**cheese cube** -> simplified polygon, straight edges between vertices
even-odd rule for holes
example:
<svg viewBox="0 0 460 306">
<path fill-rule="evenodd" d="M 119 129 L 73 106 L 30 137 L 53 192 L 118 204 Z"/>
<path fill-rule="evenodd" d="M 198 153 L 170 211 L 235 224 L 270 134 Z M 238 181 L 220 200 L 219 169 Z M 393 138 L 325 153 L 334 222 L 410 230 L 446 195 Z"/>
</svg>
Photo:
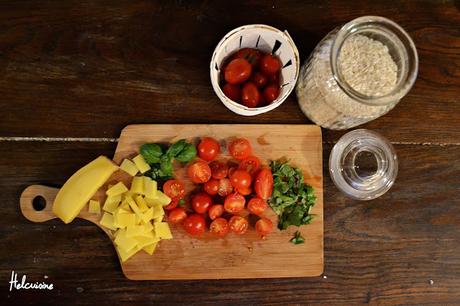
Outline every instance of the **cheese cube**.
<svg viewBox="0 0 460 306">
<path fill-rule="evenodd" d="M 136 194 L 144 194 L 144 182 L 142 177 L 136 176 L 135 178 L 134 176 L 131 185 L 130 192 Z"/>
<path fill-rule="evenodd" d="M 140 209 L 137 205 L 135 201 L 131 198 L 127 198 L 127 201 L 129 205 L 136 215 L 138 215 L 140 219 L 144 221 L 144 222 L 148 222 L 149 220 L 144 219 L 143 213 L 142 213 Z"/>
<path fill-rule="evenodd" d="M 131 225 L 126 228 L 126 236 L 128 237 L 132 237 L 139 236 L 144 233 L 144 226 L 142 225 Z"/>
<path fill-rule="evenodd" d="M 156 248 L 157 244 L 158 243 L 154 243 L 144 247 L 143 249 L 147 254 L 152 255 Z"/>
<path fill-rule="evenodd" d="M 136 202 L 142 213 L 148 210 L 149 208 L 145 200 L 142 195 L 137 195 L 135 198 L 135 202 Z"/>
<path fill-rule="evenodd" d="M 114 241 L 117 246 L 121 249 L 126 252 L 128 252 L 134 248 L 137 244 L 137 241 L 134 239 L 130 237 L 127 237 L 126 232 L 126 230 L 122 230 L 117 236 Z"/>
<path fill-rule="evenodd" d="M 153 199 L 149 199 L 149 203 L 152 205 L 159 205 L 164 206 L 168 205 L 171 201 L 171 198 L 170 198 L 162 192 L 159 190 L 157 190 L 156 193 L 156 197 Z"/>
<path fill-rule="evenodd" d="M 150 177 L 145 176 L 143 177 L 144 185 L 144 194 L 146 198 L 150 198 L 152 199 L 156 198 L 157 186 L 157 182 L 151 179 Z"/>
<path fill-rule="evenodd" d="M 112 197 L 123 194 L 124 193 L 129 190 L 127 188 L 122 182 L 119 182 L 113 186 L 106 191 L 106 193 L 108 197 Z"/>
<path fill-rule="evenodd" d="M 117 209 L 121 199 L 121 195 L 116 195 L 118 196 L 107 197 L 104 203 L 103 210 L 108 212 L 113 213 Z"/>
<path fill-rule="evenodd" d="M 151 169 L 151 168 L 146 162 L 142 156 L 140 154 L 133 158 L 133 160 L 136 166 L 141 173 L 144 173 Z"/>
<path fill-rule="evenodd" d="M 119 212 L 114 215 L 114 226 L 118 227 L 119 228 L 123 228 L 131 226 L 134 226 L 135 224 L 136 217 L 134 213 L 121 213 Z"/>
<path fill-rule="evenodd" d="M 147 211 L 143 212 L 143 216 L 142 220 L 146 223 L 152 220 L 153 219 L 154 209 L 153 207 L 150 207 Z"/>
<path fill-rule="evenodd" d="M 137 245 L 129 251 L 127 252 L 125 251 L 121 248 L 117 246 L 117 248 L 116 246 L 119 255 L 122 262 L 124 262 L 134 255 L 135 254 L 141 249 L 137 247 Z"/>
<path fill-rule="evenodd" d="M 154 224 L 155 232 L 156 236 L 162 239 L 172 239 L 172 236 L 168 223 L 164 222 L 159 222 Z"/>
<path fill-rule="evenodd" d="M 163 217 L 165 213 L 163 207 L 159 205 L 156 205 L 152 207 L 153 209 L 153 213 L 152 218 L 154 219 L 161 218 Z"/>
<path fill-rule="evenodd" d="M 94 200 L 90 200 L 88 209 L 89 213 L 98 214 L 102 213 L 101 212 L 100 204 L 99 201 Z"/>
<path fill-rule="evenodd" d="M 155 243 L 159 241 L 159 239 L 153 239 L 152 237 L 146 238 L 148 237 L 143 237 L 139 236 L 141 237 L 137 237 L 133 238 L 137 241 L 137 246 L 140 248 L 142 248 L 151 244 Z"/>
<path fill-rule="evenodd" d="M 153 224 L 152 226 L 151 222 L 146 222 L 148 223 L 143 222 L 144 230 L 146 232 L 151 232 L 153 229 Z"/>
<path fill-rule="evenodd" d="M 134 176 L 138 173 L 138 169 L 135 164 L 131 161 L 127 159 L 124 159 L 120 166 L 120 169 L 128 173 L 129 175 Z"/>
<path fill-rule="evenodd" d="M 112 230 L 116 230 L 116 228 L 114 225 L 114 218 L 112 214 L 108 213 L 104 213 L 101 220 L 100 219 L 100 224 L 105 227 Z"/>
</svg>

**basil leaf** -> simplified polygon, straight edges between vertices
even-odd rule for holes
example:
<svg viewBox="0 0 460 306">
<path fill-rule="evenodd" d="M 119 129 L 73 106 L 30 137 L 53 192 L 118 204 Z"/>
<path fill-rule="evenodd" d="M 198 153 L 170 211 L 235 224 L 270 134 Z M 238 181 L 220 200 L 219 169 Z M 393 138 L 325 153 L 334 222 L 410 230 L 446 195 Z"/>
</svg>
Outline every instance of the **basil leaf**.
<svg viewBox="0 0 460 306">
<path fill-rule="evenodd" d="M 187 143 L 183 150 L 174 158 L 180 162 L 185 163 L 190 161 L 196 157 L 197 153 L 195 146 L 192 144 Z"/>
<path fill-rule="evenodd" d="M 167 156 L 171 158 L 177 157 L 182 150 L 184 149 L 187 144 L 187 142 L 183 139 L 181 139 L 169 147 L 169 148 L 166 153 Z"/>
<path fill-rule="evenodd" d="M 161 147 L 157 144 L 151 143 L 145 143 L 147 144 L 143 144 L 140 148 L 140 153 L 148 164 L 160 163 L 160 158 L 163 154 Z"/>
<path fill-rule="evenodd" d="M 160 169 L 162 172 L 164 176 L 172 176 L 173 172 L 172 158 L 166 155 L 163 155 L 161 158 L 160 165 Z"/>
</svg>

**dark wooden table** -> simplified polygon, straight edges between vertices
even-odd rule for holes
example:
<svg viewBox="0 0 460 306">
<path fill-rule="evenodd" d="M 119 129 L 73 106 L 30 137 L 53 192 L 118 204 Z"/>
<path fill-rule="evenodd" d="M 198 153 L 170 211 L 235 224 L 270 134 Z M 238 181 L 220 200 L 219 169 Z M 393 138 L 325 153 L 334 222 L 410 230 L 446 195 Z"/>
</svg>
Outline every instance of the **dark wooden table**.
<svg viewBox="0 0 460 306">
<path fill-rule="evenodd" d="M 194 303 L 199 304 L 345 304 L 460 304 L 460 22 L 459 1 L 245 1 L 241 3 L 234 1 L 62 1 L 1 1 L 0 6 L 0 180 L 1 193 L 0 254 L 0 283 L 2 304 L 164 304 Z M 419 77 L 414 88 L 392 112 L 362 127 L 382 133 L 394 143 L 400 162 L 399 176 L 393 188 L 379 199 L 366 202 L 353 201 L 339 193 L 328 176 L 327 160 L 332 146 L 343 133 L 324 130 L 325 236 L 325 273 L 322 277 L 293 279 L 197 281 L 130 281 L 124 278 L 111 243 L 98 228 L 79 219 L 67 226 L 58 221 L 41 224 L 29 223 L 20 213 L 18 200 L 21 192 L 27 185 L 38 183 L 60 185 L 77 169 L 100 154 L 113 155 L 120 129 L 130 123 L 275 123 L 296 124 L 309 122 L 300 111 L 294 94 L 279 108 L 267 114 L 248 118 L 235 115 L 224 107 L 215 95 L 210 84 L 208 66 L 214 47 L 224 34 L 238 26 L 251 23 L 265 23 L 290 32 L 304 60 L 322 37 L 335 27 L 361 15 L 381 15 L 395 20 L 409 32 L 417 45 L 420 58 Z M 55 290 L 8 290 L 11 270 L 27 275 L 28 280 L 53 282 Z"/>
</svg>

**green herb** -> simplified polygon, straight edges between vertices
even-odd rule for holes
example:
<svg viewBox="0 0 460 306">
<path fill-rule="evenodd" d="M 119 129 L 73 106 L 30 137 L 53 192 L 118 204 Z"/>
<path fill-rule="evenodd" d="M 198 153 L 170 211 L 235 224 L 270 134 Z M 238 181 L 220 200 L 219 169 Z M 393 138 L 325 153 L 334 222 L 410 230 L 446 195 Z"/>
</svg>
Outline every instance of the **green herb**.
<svg viewBox="0 0 460 306">
<path fill-rule="evenodd" d="M 293 238 L 289 241 L 292 243 L 298 245 L 296 244 L 301 244 L 305 242 L 305 239 L 302 237 L 300 232 L 298 231 L 296 231 Z"/>
<path fill-rule="evenodd" d="M 146 162 L 149 164 L 159 163 L 160 162 L 160 158 L 163 154 L 161 146 L 157 144 L 153 143 L 145 143 L 147 144 L 143 144 L 140 148 L 140 152 Z"/>
<path fill-rule="evenodd" d="M 279 217 L 279 222 L 278 227 L 282 230 L 286 229 L 289 225 L 301 226 L 302 225 L 311 223 L 313 216 L 310 212 L 315 203 L 316 199 L 314 193 L 314 189 L 310 186 L 304 183 L 303 173 L 300 169 L 289 166 L 287 162 L 281 161 L 271 161 L 270 166 L 273 174 L 274 182 L 274 187 L 272 195 L 268 203 Z"/>
<path fill-rule="evenodd" d="M 151 170 L 145 174 L 162 184 L 166 180 L 173 178 L 173 159 L 183 163 L 191 161 L 197 154 L 195 146 L 183 139 L 181 139 L 169 147 L 156 143 L 146 143 L 140 147 L 140 152 L 151 168 Z"/>
<path fill-rule="evenodd" d="M 178 206 L 185 207 L 186 207 L 186 203 L 184 199 L 180 199 L 178 202 Z"/>
</svg>

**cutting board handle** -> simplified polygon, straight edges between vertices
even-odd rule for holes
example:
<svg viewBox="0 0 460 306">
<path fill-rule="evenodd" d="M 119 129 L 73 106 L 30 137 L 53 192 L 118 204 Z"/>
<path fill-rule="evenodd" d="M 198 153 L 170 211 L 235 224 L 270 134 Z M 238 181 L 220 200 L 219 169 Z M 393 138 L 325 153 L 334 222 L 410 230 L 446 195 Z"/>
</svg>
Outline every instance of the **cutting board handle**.
<svg viewBox="0 0 460 306">
<path fill-rule="evenodd" d="M 20 197 L 20 205 L 21 211 L 25 218 L 33 222 L 44 222 L 56 218 L 52 211 L 53 203 L 57 194 L 59 190 L 58 188 L 49 187 L 41 185 L 31 185 L 26 188 L 22 193 Z"/>
</svg>

